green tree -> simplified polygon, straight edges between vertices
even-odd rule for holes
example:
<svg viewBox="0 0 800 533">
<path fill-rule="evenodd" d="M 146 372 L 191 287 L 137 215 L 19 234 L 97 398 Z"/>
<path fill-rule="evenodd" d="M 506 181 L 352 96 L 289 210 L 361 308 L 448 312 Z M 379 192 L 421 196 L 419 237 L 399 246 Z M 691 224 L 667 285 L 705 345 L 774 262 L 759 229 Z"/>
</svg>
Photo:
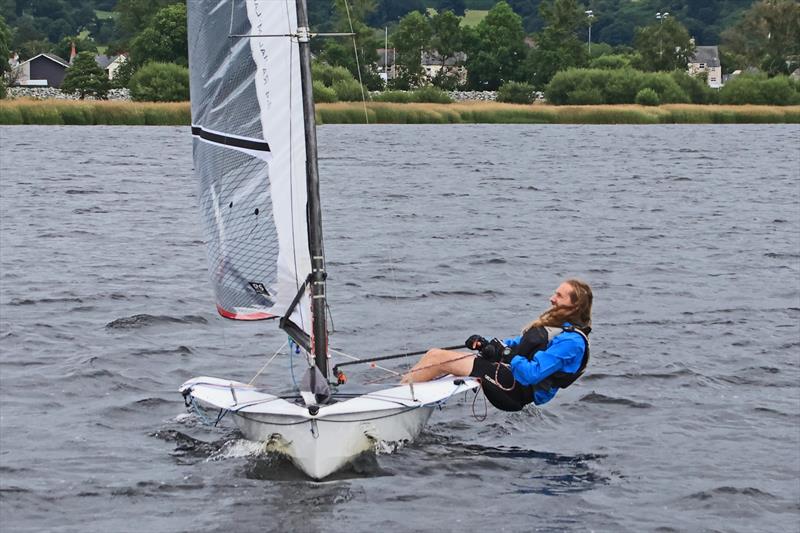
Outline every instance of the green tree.
<svg viewBox="0 0 800 533">
<path fill-rule="evenodd" d="M 771 75 L 791 72 L 800 65 L 800 4 L 795 0 L 761 0 L 753 5 L 738 24 L 722 33 L 724 50 L 731 53 L 737 62 L 744 66 L 757 66 Z"/>
<path fill-rule="evenodd" d="M 23 43 L 34 41 L 46 40 L 47 35 L 41 31 L 33 17 L 28 14 L 24 14 L 16 19 L 11 47 L 18 50 Z"/>
<path fill-rule="evenodd" d="M 79 36 L 64 36 L 53 48 L 53 53 L 67 60 L 69 59 L 71 52 L 71 47 L 74 42 L 77 52 L 92 52 L 96 54 L 98 50 L 97 45 L 91 38 L 83 38 Z"/>
<path fill-rule="evenodd" d="M 116 5 L 115 9 L 119 14 L 117 21 L 117 26 L 122 34 L 121 37 L 125 38 L 129 38 L 137 34 L 149 25 L 151 18 L 162 8 L 170 4 L 172 0 L 119 0 Z"/>
<path fill-rule="evenodd" d="M 62 91 L 68 93 L 77 93 L 82 100 L 88 95 L 96 98 L 105 99 L 110 86 L 109 81 L 105 72 L 95 61 L 93 52 L 81 52 L 76 57 L 72 65 L 67 69 L 66 74 L 61 86 Z"/>
<path fill-rule="evenodd" d="M 188 68 L 176 64 L 151 62 L 140 68 L 132 77 L 129 86 L 131 97 L 137 101 L 189 101 L 189 73 Z"/>
<path fill-rule="evenodd" d="M 7 82 L 5 73 L 9 70 L 9 65 L 5 58 L 8 58 L 10 54 L 11 31 L 6 22 L 4 17 L 0 14 L 0 99 L 6 98 L 6 90 Z"/>
<path fill-rule="evenodd" d="M 421 64 L 423 51 L 430 49 L 430 43 L 432 31 L 428 18 L 418 11 L 413 11 L 402 18 L 397 29 L 392 35 L 392 43 L 396 50 L 396 64 L 398 72 L 397 77 L 411 87 L 421 85 L 424 78 L 424 71 Z"/>
<path fill-rule="evenodd" d="M 463 41 L 460 26 L 461 19 L 451 10 L 445 10 L 438 13 L 430 19 L 431 34 L 430 45 L 431 51 L 435 51 L 441 61 L 441 69 L 433 81 L 434 85 L 444 88 L 453 88 L 457 85 L 458 79 L 445 64 L 448 58 L 454 57 L 457 52 L 463 51 Z"/>
<path fill-rule="evenodd" d="M 430 3 L 423 0 L 377 0 L 375 10 L 366 20 L 371 26 L 378 27 L 383 27 L 387 25 L 396 23 L 404 16 L 413 11 L 425 12 Z"/>
<path fill-rule="evenodd" d="M 10 68 L 7 60 L 9 58 L 12 38 L 11 30 L 7 24 L 5 18 L 0 14 L 0 79 L 2 79 L 2 75 Z"/>
<path fill-rule="evenodd" d="M 514 11 L 514 12 L 521 16 L 523 21 L 523 25 L 526 31 L 531 33 L 539 31 L 544 27 L 544 23 L 540 15 L 540 6 L 543 0 L 507 0 Z"/>
<path fill-rule="evenodd" d="M 556 72 L 569 68 L 586 66 L 588 60 L 586 45 L 578 36 L 589 24 L 583 6 L 578 4 L 576 0 L 553 0 L 549 2 L 540 4 L 540 15 L 546 22 L 546 26 L 536 37 L 536 46 L 531 52 L 525 64 L 525 70 L 528 78 L 536 88 L 543 89 Z"/>
<path fill-rule="evenodd" d="M 695 53 L 695 47 L 686 28 L 675 17 L 663 18 L 657 23 L 641 28 L 636 29 L 634 40 L 635 47 L 639 55 L 637 67 L 646 71 L 661 71 L 686 70 L 689 58 Z"/>
<path fill-rule="evenodd" d="M 465 0 L 439 0 L 437 7 L 438 11 L 441 12 L 449 10 L 453 12 L 457 16 L 462 18 L 465 14 L 466 4 Z"/>
<path fill-rule="evenodd" d="M 53 47 L 52 43 L 45 39 L 26 41 L 16 46 L 16 50 L 19 54 L 21 60 L 25 60 L 30 59 L 42 53 L 50 53 Z"/>
<path fill-rule="evenodd" d="M 377 50 L 379 46 L 372 28 L 368 27 L 363 21 L 374 9 L 374 0 L 350 1 L 346 3 L 342 0 L 336 0 L 334 7 L 335 22 L 332 28 L 336 31 L 355 33 L 355 47 L 352 39 L 327 39 L 319 58 L 328 64 L 347 68 L 355 79 L 361 79 L 365 86 L 374 90 L 382 87 L 383 83 L 373 66 L 378 59 Z"/>
<path fill-rule="evenodd" d="M 131 41 L 131 59 L 137 65 L 142 65 L 150 61 L 188 65 L 188 48 L 186 18 L 186 4 L 181 3 L 170 5 L 159 10 L 153 17 L 148 26 Z"/>
<path fill-rule="evenodd" d="M 520 66 L 525 58 L 526 48 L 521 17 L 514 12 L 507 2 L 500 0 L 478 25 L 474 37 L 467 39 L 471 45 L 468 50 L 467 68 L 469 87 L 480 90 L 495 90 L 507 81 L 519 81 L 522 76 Z"/>
</svg>

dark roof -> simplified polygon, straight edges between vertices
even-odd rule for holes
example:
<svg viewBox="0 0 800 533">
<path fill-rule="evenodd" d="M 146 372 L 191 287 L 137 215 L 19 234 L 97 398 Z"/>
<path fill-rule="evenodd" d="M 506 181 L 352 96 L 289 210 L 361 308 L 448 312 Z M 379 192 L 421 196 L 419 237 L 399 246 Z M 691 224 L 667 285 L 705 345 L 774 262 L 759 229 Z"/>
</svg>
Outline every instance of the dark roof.
<svg viewBox="0 0 800 533">
<path fill-rule="evenodd" d="M 702 63 L 709 67 L 720 67 L 719 53 L 717 46 L 697 46 L 694 56 L 690 60 L 691 63 Z"/>
<path fill-rule="evenodd" d="M 100 67 L 105 69 L 107 67 L 113 62 L 116 56 L 99 55 L 95 55 L 95 61 Z"/>
<path fill-rule="evenodd" d="M 25 64 L 23 63 L 28 63 L 40 57 L 45 57 L 45 58 L 57 63 L 66 68 L 69 67 L 69 63 L 60 57 L 54 54 L 48 53 L 41 53 L 25 61 L 20 63 L 20 65 Z"/>
</svg>

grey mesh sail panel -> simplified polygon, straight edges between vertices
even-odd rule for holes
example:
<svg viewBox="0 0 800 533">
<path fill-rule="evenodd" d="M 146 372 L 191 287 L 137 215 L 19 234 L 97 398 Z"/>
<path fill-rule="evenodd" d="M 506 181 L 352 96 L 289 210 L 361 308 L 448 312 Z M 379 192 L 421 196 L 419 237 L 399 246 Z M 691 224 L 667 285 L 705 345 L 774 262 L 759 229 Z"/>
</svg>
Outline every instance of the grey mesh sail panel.
<svg viewBox="0 0 800 533">
<path fill-rule="evenodd" d="M 306 214 L 306 186 L 304 132 L 297 41 L 290 37 L 265 37 L 296 33 L 296 8 L 294 0 L 192 0 L 187 2 L 192 115 L 195 172 L 199 180 L 199 196 L 208 247 L 209 269 L 219 312 L 229 318 L 252 320 L 283 315 L 310 271 Z M 307 331 L 311 329 L 308 299 L 305 295 L 292 316 L 293 321 Z"/>
</svg>

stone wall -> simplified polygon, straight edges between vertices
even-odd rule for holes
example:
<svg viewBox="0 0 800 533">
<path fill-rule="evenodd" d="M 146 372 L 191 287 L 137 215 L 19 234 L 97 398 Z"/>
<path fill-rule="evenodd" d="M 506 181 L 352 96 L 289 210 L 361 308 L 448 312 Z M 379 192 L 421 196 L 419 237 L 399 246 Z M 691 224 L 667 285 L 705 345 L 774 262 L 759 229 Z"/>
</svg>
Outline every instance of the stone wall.
<svg viewBox="0 0 800 533">
<path fill-rule="evenodd" d="M 495 101 L 497 96 L 497 91 L 449 91 L 448 94 L 453 100 L 458 102 L 463 101 Z"/>
<path fill-rule="evenodd" d="M 458 102 L 465 101 L 495 101 L 497 95 L 496 91 L 445 91 L 448 96 L 454 101 Z M 383 91 L 370 91 L 370 95 L 378 95 Z M 395 91 L 398 92 L 405 92 L 403 91 Z"/>
<path fill-rule="evenodd" d="M 39 100 L 48 99 L 79 100 L 78 95 L 63 93 L 60 89 L 51 87 L 29 87 L 13 86 L 7 88 L 7 98 L 11 99 L 16 98 L 29 98 Z M 130 101 L 130 96 L 128 89 L 112 89 L 108 94 L 108 100 L 117 100 Z M 93 100 L 93 97 L 87 97 L 86 100 Z"/>
</svg>

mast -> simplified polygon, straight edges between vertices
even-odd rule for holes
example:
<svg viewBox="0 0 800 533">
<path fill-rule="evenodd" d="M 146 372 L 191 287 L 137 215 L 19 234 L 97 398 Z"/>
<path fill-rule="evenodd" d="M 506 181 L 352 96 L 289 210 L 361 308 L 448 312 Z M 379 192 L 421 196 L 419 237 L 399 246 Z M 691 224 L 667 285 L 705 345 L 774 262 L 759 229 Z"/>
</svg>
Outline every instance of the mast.
<svg viewBox="0 0 800 533">
<path fill-rule="evenodd" d="M 313 98 L 311 67 L 310 33 L 306 5 L 306 0 L 296 0 L 296 6 L 298 27 L 297 32 L 299 47 L 301 84 L 304 115 L 306 158 L 307 192 L 308 196 L 307 203 L 309 234 L 309 247 L 312 271 L 311 282 L 312 333 L 315 363 L 324 377 L 328 377 L 328 363 L 327 359 L 328 343 L 325 310 L 326 310 L 325 281 L 326 276 L 323 253 L 321 206 L 320 204 L 316 133 L 315 124 L 315 108 Z"/>
</svg>

